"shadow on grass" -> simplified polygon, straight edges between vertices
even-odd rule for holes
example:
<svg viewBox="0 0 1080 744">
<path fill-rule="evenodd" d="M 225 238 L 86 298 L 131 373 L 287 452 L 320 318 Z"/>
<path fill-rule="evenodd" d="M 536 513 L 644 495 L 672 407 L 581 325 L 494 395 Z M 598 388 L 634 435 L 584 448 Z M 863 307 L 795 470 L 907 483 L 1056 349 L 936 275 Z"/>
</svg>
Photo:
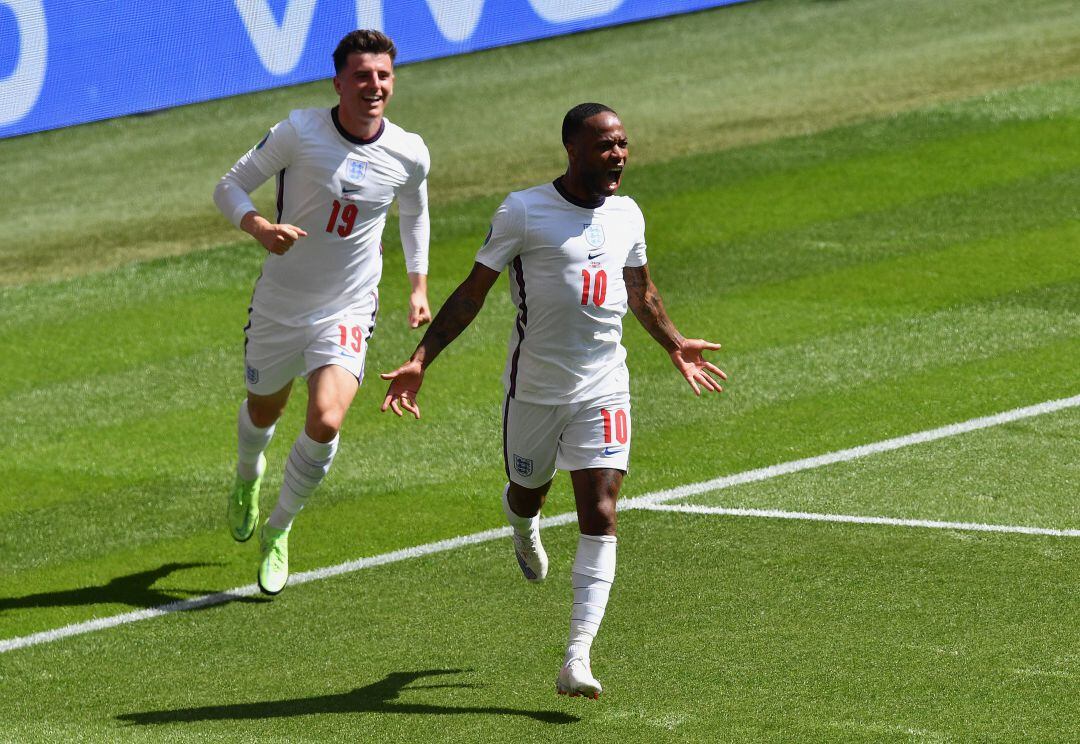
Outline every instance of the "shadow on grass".
<svg viewBox="0 0 1080 744">
<path fill-rule="evenodd" d="M 343 693 L 302 698 L 123 714 L 116 716 L 116 720 L 134 725 L 150 725 L 185 722 L 223 720 L 255 720 L 315 714 L 354 713 L 392 713 L 422 715 L 442 715 L 483 714 L 505 716 L 509 715 L 530 718 L 543 723 L 564 724 L 579 722 L 578 717 L 555 711 L 535 711 L 489 706 L 443 706 L 417 703 L 397 702 L 403 690 L 477 687 L 466 683 L 433 684 L 409 686 L 412 682 L 426 677 L 457 674 L 470 670 L 453 669 L 437 670 L 432 670 L 391 673 L 378 682 Z"/>
<path fill-rule="evenodd" d="M 173 589 L 168 592 L 153 588 L 154 583 L 177 571 L 221 564 L 209 563 L 174 563 L 165 564 L 157 568 L 115 578 L 103 585 L 68 590 L 36 593 L 18 597 L 0 597 L 0 612 L 12 609 L 39 607 L 79 606 L 102 604 L 125 604 L 135 608 L 153 608 L 185 601 L 185 597 L 175 595 L 209 595 L 214 591 Z M 228 601 L 263 601 L 262 598 L 234 596 Z M 198 609 L 201 605 L 190 608 Z"/>
</svg>

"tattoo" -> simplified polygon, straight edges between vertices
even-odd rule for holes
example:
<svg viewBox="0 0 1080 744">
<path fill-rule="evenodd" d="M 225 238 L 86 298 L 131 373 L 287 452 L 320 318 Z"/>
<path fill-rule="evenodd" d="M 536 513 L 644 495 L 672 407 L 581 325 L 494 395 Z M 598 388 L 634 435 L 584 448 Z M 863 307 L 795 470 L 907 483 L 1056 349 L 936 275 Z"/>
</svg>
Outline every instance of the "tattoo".
<svg viewBox="0 0 1080 744">
<path fill-rule="evenodd" d="M 414 358 L 423 350 L 423 354 L 419 357 L 425 365 L 429 364 L 452 342 L 467 328 L 483 306 L 483 299 L 478 300 L 468 294 L 463 286 L 459 286 L 447 300 L 437 314 L 417 348 Z"/>
<path fill-rule="evenodd" d="M 616 534 L 616 502 L 624 475 L 624 471 L 608 468 L 591 468 L 571 472 L 580 529 L 585 534 L 596 535 L 605 534 L 612 535 Z"/>
<path fill-rule="evenodd" d="M 624 282 L 628 290 L 635 289 L 640 289 L 649 285 L 650 279 L 647 266 L 641 267 L 625 267 L 623 274 Z"/>
<path fill-rule="evenodd" d="M 611 494 L 613 498 L 617 497 L 619 491 L 623 480 L 623 471 L 610 468 L 598 468 L 586 470 L 593 493 Z"/>
<path fill-rule="evenodd" d="M 624 267 L 623 272 L 624 283 L 627 289 L 629 306 L 634 315 L 655 340 L 670 353 L 678 348 L 682 338 L 667 314 L 661 297 L 649 274 L 647 265 L 640 267 Z"/>
</svg>

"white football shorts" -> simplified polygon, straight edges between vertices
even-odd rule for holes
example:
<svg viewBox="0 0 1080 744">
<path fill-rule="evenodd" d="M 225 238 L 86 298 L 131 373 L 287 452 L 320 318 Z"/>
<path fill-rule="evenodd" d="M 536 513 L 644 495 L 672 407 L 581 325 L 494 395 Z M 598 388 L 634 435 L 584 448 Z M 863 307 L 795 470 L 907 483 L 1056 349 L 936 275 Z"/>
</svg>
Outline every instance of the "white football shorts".
<svg viewBox="0 0 1080 744">
<path fill-rule="evenodd" d="M 557 469 L 569 471 L 594 468 L 610 468 L 627 472 L 631 437 L 629 392 L 619 392 L 577 403 L 561 405 L 538 405 L 506 397 L 503 416 L 504 458 L 507 475 L 512 482 L 527 488 L 538 488 L 552 479 Z"/>
<path fill-rule="evenodd" d="M 283 325 L 252 310 L 245 331 L 245 378 L 248 391 L 257 395 L 270 395 L 282 389 L 297 376 L 305 377 L 317 369 L 329 365 L 337 365 L 347 370 L 362 382 L 368 342 L 375 326 L 378 307 L 377 299 L 373 294 L 370 298 L 326 319 L 304 326 Z"/>
</svg>

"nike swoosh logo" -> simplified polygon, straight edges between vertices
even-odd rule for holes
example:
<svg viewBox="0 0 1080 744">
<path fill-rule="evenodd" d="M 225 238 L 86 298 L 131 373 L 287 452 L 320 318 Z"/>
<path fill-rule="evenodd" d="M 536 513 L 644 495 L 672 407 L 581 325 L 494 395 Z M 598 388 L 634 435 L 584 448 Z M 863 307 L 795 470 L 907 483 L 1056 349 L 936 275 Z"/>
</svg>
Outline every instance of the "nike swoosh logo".
<svg viewBox="0 0 1080 744">
<path fill-rule="evenodd" d="M 623 451 L 622 448 L 616 448 L 606 447 L 603 451 L 603 456 L 612 456 L 620 453 Z"/>
<path fill-rule="evenodd" d="M 361 188 L 351 189 L 342 188 L 342 194 L 344 195 L 361 192 Z"/>
<path fill-rule="evenodd" d="M 595 254 L 588 254 L 588 260 L 593 260 L 598 257 L 603 255 L 603 253 L 601 252 L 594 255 Z"/>
</svg>

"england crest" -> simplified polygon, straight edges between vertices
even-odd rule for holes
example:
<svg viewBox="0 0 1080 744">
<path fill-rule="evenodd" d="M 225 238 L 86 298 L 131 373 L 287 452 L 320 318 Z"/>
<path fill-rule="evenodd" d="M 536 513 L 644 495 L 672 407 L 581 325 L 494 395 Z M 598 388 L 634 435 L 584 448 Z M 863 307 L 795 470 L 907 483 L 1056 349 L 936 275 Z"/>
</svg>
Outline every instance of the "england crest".
<svg viewBox="0 0 1080 744">
<path fill-rule="evenodd" d="M 527 477 L 532 475 L 534 466 L 532 460 L 520 456 L 515 453 L 514 456 L 514 463 L 516 472 L 522 476 Z"/>
<path fill-rule="evenodd" d="M 365 161 L 355 160 L 350 158 L 347 159 L 346 178 L 351 182 L 357 184 L 363 181 L 369 164 Z"/>
<path fill-rule="evenodd" d="M 605 237 L 602 225 L 598 224 L 584 224 L 584 236 L 589 245 L 595 248 L 602 247 L 605 241 Z"/>
</svg>

